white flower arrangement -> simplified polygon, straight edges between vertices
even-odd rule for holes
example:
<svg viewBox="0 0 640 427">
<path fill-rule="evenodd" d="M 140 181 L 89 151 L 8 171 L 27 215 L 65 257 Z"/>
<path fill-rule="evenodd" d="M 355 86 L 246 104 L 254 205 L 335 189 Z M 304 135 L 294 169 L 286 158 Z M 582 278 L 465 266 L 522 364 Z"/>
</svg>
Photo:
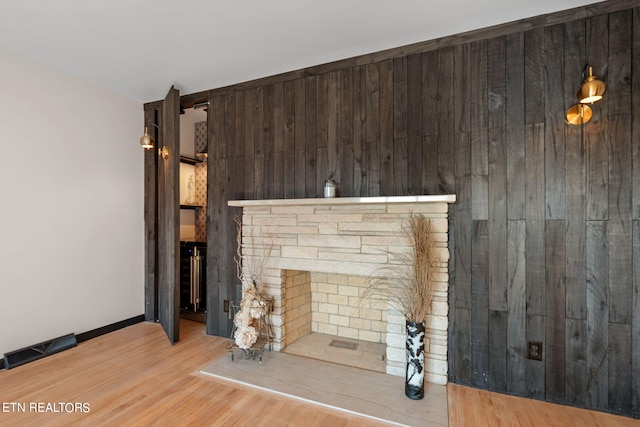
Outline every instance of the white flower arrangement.
<svg viewBox="0 0 640 427">
<path fill-rule="evenodd" d="M 240 305 L 240 309 L 236 314 L 234 318 L 234 324 L 235 328 L 234 337 L 235 342 L 238 347 L 245 350 L 250 349 L 257 341 L 262 330 L 262 318 L 268 314 L 270 306 L 269 305 L 270 300 L 263 297 L 260 293 L 262 286 L 262 273 L 272 249 L 272 244 L 267 250 L 262 260 L 256 265 L 249 263 L 243 268 L 243 258 L 241 255 L 241 223 L 238 217 L 233 218 L 237 225 L 237 241 L 238 245 L 236 258 L 234 257 L 237 267 L 237 274 L 242 283 L 242 292 L 243 296 Z"/>
<path fill-rule="evenodd" d="M 252 326 L 246 326 L 242 325 L 236 329 L 234 336 L 236 345 L 242 349 L 249 349 L 257 341 L 258 335 L 256 329 Z"/>
<path fill-rule="evenodd" d="M 252 302 L 250 310 L 250 315 L 252 319 L 259 319 L 265 315 L 266 313 L 266 306 L 265 302 L 260 300 L 254 299 Z"/>
</svg>

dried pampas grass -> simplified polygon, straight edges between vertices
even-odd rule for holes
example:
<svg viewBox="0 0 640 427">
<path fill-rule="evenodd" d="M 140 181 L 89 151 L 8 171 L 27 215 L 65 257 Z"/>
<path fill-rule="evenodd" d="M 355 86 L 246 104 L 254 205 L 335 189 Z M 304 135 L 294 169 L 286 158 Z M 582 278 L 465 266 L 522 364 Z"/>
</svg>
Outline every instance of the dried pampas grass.
<svg viewBox="0 0 640 427">
<path fill-rule="evenodd" d="M 409 219 L 409 229 L 406 233 L 409 251 L 401 252 L 390 252 L 389 256 L 394 260 L 394 264 L 388 264 L 377 270 L 370 280 L 359 301 L 369 300 L 374 301 L 388 301 L 392 308 L 402 313 L 408 322 L 423 322 L 430 312 L 434 289 L 435 277 L 442 265 L 442 252 L 433 238 L 431 221 L 422 214 L 412 214 Z"/>
</svg>

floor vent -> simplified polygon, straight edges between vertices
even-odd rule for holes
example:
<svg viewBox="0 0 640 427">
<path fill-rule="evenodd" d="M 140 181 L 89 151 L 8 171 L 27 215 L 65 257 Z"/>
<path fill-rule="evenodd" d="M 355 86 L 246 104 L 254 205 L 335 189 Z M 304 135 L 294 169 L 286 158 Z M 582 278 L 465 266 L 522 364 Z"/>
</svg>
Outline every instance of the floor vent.
<svg viewBox="0 0 640 427">
<path fill-rule="evenodd" d="M 63 336 L 47 341 L 4 354 L 4 368 L 9 369 L 37 360 L 73 347 L 78 346 L 75 335 L 74 333 Z"/>
<path fill-rule="evenodd" d="M 355 350 L 357 349 L 358 345 L 359 344 L 340 340 L 332 340 L 329 345 L 335 347 L 344 349 Z"/>
</svg>

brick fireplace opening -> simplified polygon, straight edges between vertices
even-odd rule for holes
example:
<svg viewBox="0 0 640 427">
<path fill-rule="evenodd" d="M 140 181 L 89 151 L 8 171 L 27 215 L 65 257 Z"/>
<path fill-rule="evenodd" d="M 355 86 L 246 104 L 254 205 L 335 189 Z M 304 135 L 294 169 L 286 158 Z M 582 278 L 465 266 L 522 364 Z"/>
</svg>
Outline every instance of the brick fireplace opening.
<svg viewBox="0 0 640 427">
<path fill-rule="evenodd" d="M 367 281 L 365 277 L 341 274 L 286 270 L 284 271 L 285 289 L 284 329 L 286 333 L 283 347 L 290 345 L 299 338 L 310 333 L 316 333 L 351 339 L 376 343 L 386 343 L 387 315 L 387 306 L 380 301 L 374 302 L 360 298 Z"/>
<path fill-rule="evenodd" d="M 386 346 L 386 373 L 401 376 L 405 375 L 405 318 L 385 301 L 363 301 L 360 297 L 368 279 L 380 266 L 396 262 L 390 254 L 406 249 L 405 232 L 411 213 L 421 213 L 431 219 L 435 238 L 442 250 L 444 258 L 448 261 L 448 204 L 455 202 L 455 195 L 357 198 L 252 200 L 248 201 L 230 201 L 228 205 L 242 207 L 242 245 L 243 269 L 260 264 L 262 273 L 263 293 L 275 298 L 275 308 L 271 318 L 275 333 L 274 350 L 282 350 L 304 336 L 315 333 L 379 344 Z M 437 384 L 447 384 L 448 268 L 446 262 L 440 270 L 431 312 L 427 321 L 425 344 L 425 380 Z"/>
</svg>

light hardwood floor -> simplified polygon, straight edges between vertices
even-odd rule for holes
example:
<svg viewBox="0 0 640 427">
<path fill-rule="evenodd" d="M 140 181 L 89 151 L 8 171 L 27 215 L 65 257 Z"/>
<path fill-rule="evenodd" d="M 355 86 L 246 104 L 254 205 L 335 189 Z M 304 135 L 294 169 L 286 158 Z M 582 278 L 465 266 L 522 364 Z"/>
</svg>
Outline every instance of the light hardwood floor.
<svg viewBox="0 0 640 427">
<path fill-rule="evenodd" d="M 181 321 L 181 341 L 172 347 L 158 324 L 141 323 L 86 342 L 72 349 L 14 369 L 0 371 L 0 426 L 151 426 L 193 426 L 381 426 L 386 424 L 242 386 L 218 382 L 199 374 L 199 370 L 213 359 L 227 353 L 226 340 L 205 335 L 203 324 L 187 321 Z M 543 426 L 551 425 L 584 426 L 640 426 L 640 421 L 608 414 L 555 405 L 457 386 L 448 385 L 449 426 Z M 64 412 L 72 406 L 63 403 L 87 403 L 89 412 Z"/>
</svg>

